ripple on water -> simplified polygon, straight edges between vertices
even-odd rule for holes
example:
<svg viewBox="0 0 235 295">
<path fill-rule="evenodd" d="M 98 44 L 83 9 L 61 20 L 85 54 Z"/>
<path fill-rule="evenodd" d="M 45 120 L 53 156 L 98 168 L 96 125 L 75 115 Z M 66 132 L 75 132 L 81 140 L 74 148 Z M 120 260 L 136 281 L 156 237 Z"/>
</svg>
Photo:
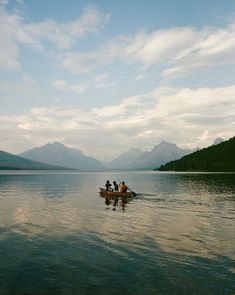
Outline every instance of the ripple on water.
<svg viewBox="0 0 235 295">
<path fill-rule="evenodd" d="M 12 290 L 10 294 L 37 294 L 37 290 L 42 290 L 42 294 L 145 294 L 234 294 L 234 274 L 235 246 L 234 223 L 235 217 L 234 178 L 230 176 L 161 174 L 140 172 L 134 173 L 129 172 L 111 175 L 106 173 L 59 175 L 17 175 L 0 178 L 0 212 L 0 250 L 1 260 L 0 271 L 6 275 L 7 279 L 2 281 L 0 277 L 0 293 L 4 294 L 3 290 Z M 124 212 L 121 208 L 105 210 L 104 199 L 99 197 L 97 190 L 107 179 L 119 179 L 125 179 L 134 190 L 146 192 L 127 204 Z"/>
</svg>

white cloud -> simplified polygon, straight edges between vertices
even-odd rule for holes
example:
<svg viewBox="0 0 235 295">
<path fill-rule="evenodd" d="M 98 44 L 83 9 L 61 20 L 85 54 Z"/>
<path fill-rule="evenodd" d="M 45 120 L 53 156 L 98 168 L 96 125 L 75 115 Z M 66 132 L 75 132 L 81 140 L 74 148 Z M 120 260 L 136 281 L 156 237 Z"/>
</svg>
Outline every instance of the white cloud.
<svg viewBox="0 0 235 295">
<path fill-rule="evenodd" d="M 71 35 L 69 36 L 76 37 L 80 37 L 84 35 L 85 33 L 90 32 L 97 32 L 100 28 L 108 23 L 110 19 L 110 14 L 103 14 L 99 11 L 93 6 L 92 7 L 91 5 L 86 7 L 82 16 L 81 16 L 80 20 L 71 22 L 64 25 L 63 27 L 64 31 Z"/>
<path fill-rule="evenodd" d="M 149 78 L 153 76 L 152 74 L 144 73 L 140 73 L 136 76 L 135 80 L 143 80 Z"/>
<path fill-rule="evenodd" d="M 116 82 L 113 82 L 109 80 L 109 75 L 105 73 L 98 75 L 93 78 L 93 81 L 96 88 L 104 88 L 113 86 L 117 84 Z"/>
<path fill-rule="evenodd" d="M 128 44 L 124 50 L 124 54 L 128 60 L 138 61 L 148 66 L 152 65 L 157 64 L 165 63 L 181 54 L 186 54 L 189 45 L 200 40 L 202 34 L 191 28 L 183 27 L 181 28 L 174 28 L 163 30 L 159 30 L 154 32 L 148 33 L 141 33 L 136 35 L 135 37 L 128 40 Z"/>
<path fill-rule="evenodd" d="M 59 91 L 64 92 L 69 92 L 67 91 L 78 93 L 82 93 L 86 91 L 89 87 L 93 86 L 97 88 L 103 88 L 110 87 L 116 85 L 116 83 L 109 80 L 109 78 L 108 74 L 102 74 L 95 76 L 85 82 L 84 82 L 77 84 L 72 84 L 64 80 L 55 80 L 51 82 L 52 87 L 53 87 Z"/>
<path fill-rule="evenodd" d="M 0 79 L 1 104 L 4 105 L 5 103 L 14 105 L 15 102 L 22 104 L 24 103 L 24 100 L 28 101 L 26 100 L 32 101 L 32 98 L 41 98 L 44 94 L 43 90 L 38 85 L 30 76 L 24 76 L 22 75 L 20 79 L 13 82 L 14 81 L 9 81 L 4 79 Z"/>
<path fill-rule="evenodd" d="M 98 11 L 95 7 L 91 6 L 86 7 L 80 19 L 70 22 L 60 24 L 53 20 L 47 20 L 39 23 L 23 24 L 21 29 L 17 35 L 19 42 L 26 43 L 33 45 L 42 46 L 43 41 L 47 40 L 55 46 L 60 49 L 66 49 L 71 47 L 77 40 L 83 36 L 88 33 L 95 33 L 105 25 L 109 20 L 109 14 L 103 14 Z"/>
<path fill-rule="evenodd" d="M 8 15 L 5 11 L 4 7 L 0 7 L 0 38 L 1 42 L 0 57 L 0 67 L 2 68 L 13 69 L 20 69 L 20 63 L 18 62 L 19 50 L 19 49 L 14 37 L 15 34 L 15 30 L 20 23 L 20 19 L 18 16 L 14 15 Z"/>
<path fill-rule="evenodd" d="M 108 64 L 118 61 L 140 65 L 145 69 L 153 66 L 162 67 L 162 75 L 165 77 L 176 75 L 183 75 L 199 68 L 208 68 L 220 65 L 235 63 L 235 24 L 223 28 L 215 27 L 204 27 L 200 29 L 191 27 L 178 27 L 159 30 L 151 32 L 144 32 L 138 33 L 134 36 L 120 36 L 108 42 L 95 50 L 87 52 L 71 52 L 66 54 L 62 66 L 74 73 L 79 73 L 88 72 L 98 67 L 102 67 Z M 142 79 L 141 76 L 136 79 Z"/>
<path fill-rule="evenodd" d="M 52 86 L 59 91 L 65 92 L 69 91 L 77 93 L 81 93 L 86 91 L 86 90 L 89 85 L 89 83 L 74 84 L 70 84 L 66 81 L 64 80 L 56 80 L 51 82 Z"/>
<path fill-rule="evenodd" d="M 205 27 L 200 30 L 195 28 L 185 27 L 172 28 L 149 33 L 145 33 L 137 34 L 135 37 L 128 40 L 128 44 L 124 49 L 124 55 L 123 57 L 134 62 L 140 62 L 144 67 L 164 65 L 166 69 L 162 71 L 163 76 L 182 75 L 199 68 L 212 67 L 219 65 L 230 64 L 235 62 L 235 24 L 223 28 L 211 27 L 212 28 Z"/>
<path fill-rule="evenodd" d="M 2 47 L 0 53 L 0 67 L 10 69 L 20 69 L 21 67 L 19 60 L 21 45 L 25 45 L 41 51 L 46 57 L 55 58 L 59 53 L 62 60 L 61 66 L 73 73 L 86 73 L 100 67 L 104 67 L 109 64 L 117 61 L 140 66 L 146 70 L 147 67 L 161 67 L 162 76 L 165 77 L 184 75 L 198 69 L 230 64 L 234 64 L 235 60 L 235 24 L 231 24 L 225 27 L 204 27 L 200 28 L 188 27 L 175 27 L 148 32 L 139 32 L 132 36 L 115 36 L 98 48 L 83 52 L 75 51 L 73 47 L 80 38 L 89 33 L 95 33 L 101 30 L 110 20 L 110 14 L 101 12 L 93 6 L 87 6 L 84 10 L 80 18 L 69 22 L 59 23 L 52 19 L 45 20 L 37 23 L 28 23 L 20 15 L 13 13 L 9 13 L 6 9 L 7 5 L 0 5 L 0 38 Z M 1 4 L 7 4 L 7 1 L 2 1 Z M 136 78 L 143 79 L 143 75 Z"/>
<path fill-rule="evenodd" d="M 87 6 L 80 18 L 71 22 L 63 23 L 59 23 L 51 19 L 36 23 L 28 23 L 21 17 L 17 14 L 9 13 L 6 9 L 4 5 L 0 6 L 0 38 L 1 42 L 0 61 L 0 67 L 6 69 L 20 69 L 19 57 L 20 47 L 22 45 L 26 45 L 34 48 L 40 51 L 48 47 L 45 41 L 50 42 L 53 47 L 54 45 L 54 51 L 62 50 L 70 48 L 83 36 L 88 33 L 95 33 L 101 29 L 109 20 L 110 15 L 101 13 L 94 6 Z M 2 1 L 2 4 L 7 4 L 7 1 Z"/>
<path fill-rule="evenodd" d="M 102 158 L 107 152 L 115 156 L 130 147 L 139 147 L 143 149 L 150 149 L 161 140 L 166 140 L 177 143 L 182 147 L 192 148 L 196 146 L 204 147 L 211 144 L 217 136 L 227 138 L 234 136 L 235 108 L 235 86 L 216 88 L 201 88 L 197 89 L 160 87 L 153 92 L 143 95 L 124 98 L 121 103 L 100 108 L 95 108 L 88 112 L 77 108 L 62 108 L 50 107 L 34 108 L 22 115 L 0 116 L 0 135 L 2 139 L 2 148 L 11 151 L 22 151 L 33 146 L 56 140 L 83 150 L 88 154 Z"/>
<path fill-rule="evenodd" d="M 52 86 L 58 90 L 61 91 L 67 91 L 69 87 L 68 83 L 64 80 L 54 80 L 56 81 L 52 81 Z"/>
<path fill-rule="evenodd" d="M 101 67 L 106 65 L 112 62 L 116 59 L 118 55 L 121 50 L 121 44 L 111 42 L 107 44 L 106 44 L 102 47 L 100 49 L 89 52 L 71 52 L 67 53 L 63 61 L 62 66 L 64 68 L 72 72 L 73 73 L 86 73 L 98 67 Z"/>
<path fill-rule="evenodd" d="M 205 35 L 201 42 L 197 42 L 191 50 L 185 55 L 179 57 L 175 59 L 170 67 L 164 71 L 163 76 L 169 76 L 179 74 L 184 74 L 196 69 L 201 68 L 208 68 L 220 65 L 234 64 L 235 60 L 235 26 L 233 25 L 223 29 L 219 29 L 219 28 L 211 30 L 207 35 Z"/>
</svg>

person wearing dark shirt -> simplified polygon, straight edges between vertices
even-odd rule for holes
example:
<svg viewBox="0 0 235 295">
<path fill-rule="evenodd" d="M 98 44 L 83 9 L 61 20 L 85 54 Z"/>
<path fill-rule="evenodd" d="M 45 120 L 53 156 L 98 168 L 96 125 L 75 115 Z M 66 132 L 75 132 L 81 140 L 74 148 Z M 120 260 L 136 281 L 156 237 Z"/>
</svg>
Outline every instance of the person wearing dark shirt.
<svg viewBox="0 0 235 295">
<path fill-rule="evenodd" d="M 113 210 L 116 210 L 116 206 L 117 206 L 119 200 L 118 196 L 116 196 L 114 197 Z M 118 192 L 119 191 L 119 187 L 116 181 L 113 181 L 114 191 Z"/>
<path fill-rule="evenodd" d="M 111 184 L 108 179 L 105 184 L 106 191 L 110 191 L 112 185 Z"/>
<path fill-rule="evenodd" d="M 113 181 L 114 191 L 119 191 L 119 187 L 117 183 L 115 182 L 117 181 Z"/>
</svg>

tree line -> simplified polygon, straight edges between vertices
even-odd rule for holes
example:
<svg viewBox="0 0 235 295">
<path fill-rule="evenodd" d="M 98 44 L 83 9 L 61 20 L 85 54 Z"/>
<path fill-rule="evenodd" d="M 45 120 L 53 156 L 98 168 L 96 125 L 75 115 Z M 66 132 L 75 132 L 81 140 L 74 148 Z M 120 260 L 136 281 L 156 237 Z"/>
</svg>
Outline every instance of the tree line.
<svg viewBox="0 0 235 295">
<path fill-rule="evenodd" d="M 185 156 L 178 160 L 172 161 L 166 164 L 161 166 L 154 170 L 165 171 L 187 171 L 218 172 L 235 172 L 235 137 L 230 139 L 219 144 L 208 147 Z"/>
</svg>

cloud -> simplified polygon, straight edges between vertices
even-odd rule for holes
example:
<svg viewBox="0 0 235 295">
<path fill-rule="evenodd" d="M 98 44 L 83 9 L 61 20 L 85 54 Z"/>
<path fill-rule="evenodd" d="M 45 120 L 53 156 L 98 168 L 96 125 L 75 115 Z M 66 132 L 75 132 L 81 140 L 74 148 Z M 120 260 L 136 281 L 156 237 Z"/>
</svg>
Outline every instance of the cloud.
<svg viewBox="0 0 235 295">
<path fill-rule="evenodd" d="M 200 40 L 201 34 L 194 29 L 186 27 L 178 28 L 172 28 L 163 30 L 159 30 L 154 32 L 148 33 L 140 33 L 132 38 L 127 39 L 127 45 L 124 50 L 124 55 L 128 60 L 137 61 L 142 63 L 147 66 L 164 63 L 180 55 L 185 54 L 188 50 L 188 46 L 192 44 L 192 42 L 196 42 Z"/>
<path fill-rule="evenodd" d="M 210 68 L 223 65 L 234 64 L 235 60 L 235 24 L 230 24 L 224 27 L 203 27 L 199 28 L 186 26 L 163 29 L 148 32 L 144 31 L 138 32 L 131 36 L 119 35 L 121 36 L 114 36 L 99 47 L 84 51 L 79 51 L 75 50 L 75 46 L 80 39 L 87 34 L 93 34 L 99 32 L 110 20 L 110 14 L 101 12 L 94 6 L 86 6 L 82 14 L 79 18 L 69 22 L 59 23 L 51 18 L 37 23 L 33 22 L 26 22 L 24 18 L 15 13 L 11 13 L 7 11 L 7 1 L 2 1 L 0 7 L 0 38 L 2 46 L 0 53 L 0 67 L 6 69 L 12 69 L 19 70 L 21 67 L 19 60 L 22 45 L 38 50 L 45 57 L 56 60 L 58 56 L 62 60 L 61 67 L 73 73 L 77 74 L 90 72 L 98 68 L 103 68 L 111 63 L 120 62 L 140 67 L 144 70 L 148 68 L 155 67 L 159 68 L 164 78 L 189 74 L 201 68 Z M 145 77 L 140 75 L 136 79 L 142 79 Z"/>
<path fill-rule="evenodd" d="M 85 82 L 83 82 L 79 84 L 72 84 L 64 80 L 55 80 L 51 82 L 52 87 L 53 87 L 59 91 L 61 92 L 65 92 L 69 91 L 77 93 L 81 93 L 86 91 L 89 87 L 93 86 L 96 88 L 103 88 L 110 87 L 116 85 L 116 82 L 114 82 L 110 81 L 109 76 L 108 74 L 104 73 L 103 74 L 97 75 L 90 79 L 89 79 Z"/>
<path fill-rule="evenodd" d="M 113 42 L 109 42 L 100 48 L 96 50 L 88 52 L 71 52 L 67 53 L 63 61 L 62 66 L 64 68 L 68 70 L 73 73 L 86 73 L 91 71 L 97 68 L 98 67 L 102 67 L 106 65 L 111 63 L 116 60 L 119 53 L 122 49 L 122 44 L 117 43 Z"/>
<path fill-rule="evenodd" d="M 154 145 L 162 140 L 166 140 L 177 143 L 182 147 L 191 148 L 198 146 L 202 147 L 210 145 L 216 137 L 228 138 L 234 136 L 235 110 L 235 85 L 219 88 L 200 88 L 196 89 L 184 88 L 161 87 L 152 92 L 141 95 L 124 98 L 119 104 L 98 108 L 87 111 L 77 108 L 68 108 L 49 107 L 33 108 L 29 111 L 20 115 L 0 116 L 0 133 L 2 140 L 2 148 L 11 151 L 22 151 L 33 146 L 57 140 L 80 149 L 86 153 L 101 158 L 108 155 L 112 156 L 117 155 L 131 147 L 138 147 L 149 151 Z"/>
<path fill-rule="evenodd" d="M 230 64 L 235 62 L 235 25 L 231 25 L 224 29 L 214 28 L 208 31 L 208 34 L 205 34 L 200 42 L 196 42 L 187 53 L 181 56 L 175 58 L 172 62 L 171 66 L 163 72 L 163 75 L 166 76 L 176 75 L 189 73 L 193 70 L 201 68 L 208 68 L 221 65 L 225 65 Z M 206 33 L 206 30 L 203 31 Z"/>
<path fill-rule="evenodd" d="M 111 63 L 118 62 L 140 66 L 145 70 L 151 67 L 159 67 L 163 77 L 185 75 L 201 68 L 208 68 L 235 63 L 235 25 L 233 24 L 223 28 L 215 27 L 203 27 L 199 29 L 191 27 L 176 27 L 149 32 L 140 32 L 133 36 L 119 36 L 101 46 L 95 50 L 86 52 L 70 52 L 66 54 L 62 66 L 73 73 L 81 73 L 88 72 L 100 67 L 103 67 Z M 140 76 L 136 79 L 141 79 L 144 77 Z"/>
<path fill-rule="evenodd" d="M 84 35 L 85 33 L 90 32 L 94 33 L 95 32 L 99 31 L 102 27 L 108 23 L 110 19 L 110 15 L 109 13 L 105 14 L 102 13 L 93 6 L 89 4 L 84 10 L 83 14 L 80 19 L 81 20 L 70 22 L 68 23 L 63 25 L 63 28 L 66 34 L 66 32 L 71 35 L 69 36 L 76 37 L 80 37 Z"/>
<path fill-rule="evenodd" d="M 93 81 L 96 88 L 104 88 L 113 86 L 117 84 L 116 82 L 113 82 L 109 80 L 109 75 L 105 73 L 98 75 L 93 78 Z"/>
<path fill-rule="evenodd" d="M 48 49 L 49 45 L 53 47 L 54 52 L 71 48 L 78 40 L 86 34 L 98 32 L 102 27 L 108 23 L 111 14 L 103 14 L 93 6 L 87 6 L 84 10 L 80 18 L 71 22 L 59 23 L 51 19 L 36 23 L 28 23 L 19 15 L 15 13 L 10 13 L 6 10 L 5 5 L 0 5 L 0 38 L 1 42 L 0 61 L 0 67 L 4 69 L 15 69 L 19 70 L 21 67 L 19 60 L 19 56 L 21 47 L 23 45 L 39 50 L 41 52 Z M 2 1 L 0 4 L 7 4 L 7 1 Z"/>
<path fill-rule="evenodd" d="M 94 6 L 89 6 L 84 9 L 82 16 L 77 20 L 65 23 L 58 23 L 53 20 L 47 20 L 39 23 L 23 24 L 21 30 L 18 34 L 18 40 L 23 43 L 27 43 L 31 45 L 42 45 L 45 40 L 49 41 L 52 44 L 56 47 L 60 49 L 67 49 L 74 45 L 77 40 L 83 36 L 88 33 L 95 33 L 99 31 L 109 20 L 110 14 L 103 14 L 96 9 Z"/>
<path fill-rule="evenodd" d="M 153 76 L 152 74 L 145 73 L 141 72 L 143 73 L 139 73 L 136 77 L 135 80 L 143 80 L 149 78 Z"/>
<path fill-rule="evenodd" d="M 127 39 L 127 45 L 123 47 L 123 60 L 139 63 L 144 67 L 159 66 L 165 66 L 161 74 L 165 77 L 180 75 L 184 75 L 200 68 L 208 68 L 220 65 L 235 63 L 235 25 L 233 24 L 223 28 L 215 27 L 204 27 L 200 29 L 189 27 L 179 27 L 155 31 L 156 32 L 144 33 L 140 33 L 133 37 Z"/>
<path fill-rule="evenodd" d="M 5 10 L 4 6 L 0 6 L 0 38 L 1 42 L 0 59 L 0 68 L 15 69 L 20 69 L 20 63 L 18 62 L 19 52 L 19 48 L 16 42 L 14 37 L 16 28 L 19 26 L 21 20 L 20 19 L 17 15 L 8 15 L 5 11 Z"/>
<path fill-rule="evenodd" d="M 88 86 L 89 86 L 89 83 L 74 84 L 72 85 L 67 82 L 68 81 L 62 80 L 55 80 L 51 83 L 53 87 L 59 91 L 60 91 L 64 92 L 69 91 L 77 93 L 81 93 L 86 91 Z"/>
</svg>

